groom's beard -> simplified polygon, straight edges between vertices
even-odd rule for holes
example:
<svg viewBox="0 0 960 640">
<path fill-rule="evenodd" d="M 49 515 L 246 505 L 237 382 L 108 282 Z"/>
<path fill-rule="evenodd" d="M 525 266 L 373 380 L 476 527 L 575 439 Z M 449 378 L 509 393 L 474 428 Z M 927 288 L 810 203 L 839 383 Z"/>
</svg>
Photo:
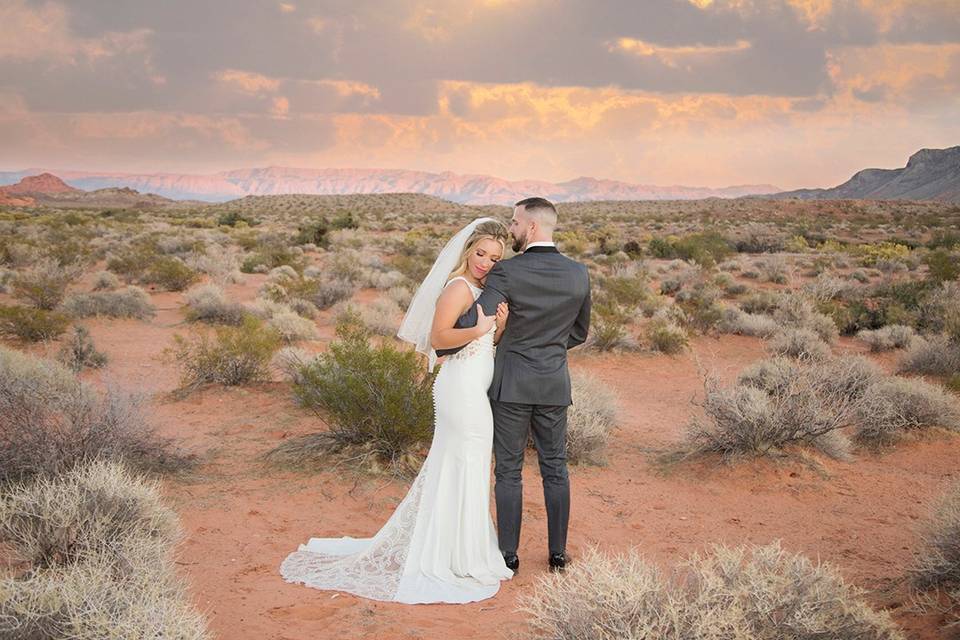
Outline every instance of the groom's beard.
<svg viewBox="0 0 960 640">
<path fill-rule="evenodd" d="M 513 252 L 519 252 L 525 247 L 527 243 L 527 238 L 525 233 L 524 235 L 520 237 L 514 236 L 512 247 Z"/>
</svg>

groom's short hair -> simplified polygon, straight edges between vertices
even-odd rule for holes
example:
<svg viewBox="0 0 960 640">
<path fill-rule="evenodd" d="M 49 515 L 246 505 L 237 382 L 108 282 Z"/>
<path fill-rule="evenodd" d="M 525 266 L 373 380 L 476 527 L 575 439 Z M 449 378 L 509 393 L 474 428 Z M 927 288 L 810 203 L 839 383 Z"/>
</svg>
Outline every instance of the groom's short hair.
<svg viewBox="0 0 960 640">
<path fill-rule="evenodd" d="M 536 216 L 551 227 L 555 226 L 557 221 L 557 211 L 555 205 L 547 199 L 540 197 L 529 197 L 516 202 L 515 207 L 524 207 L 524 211 L 532 214 Z"/>
</svg>

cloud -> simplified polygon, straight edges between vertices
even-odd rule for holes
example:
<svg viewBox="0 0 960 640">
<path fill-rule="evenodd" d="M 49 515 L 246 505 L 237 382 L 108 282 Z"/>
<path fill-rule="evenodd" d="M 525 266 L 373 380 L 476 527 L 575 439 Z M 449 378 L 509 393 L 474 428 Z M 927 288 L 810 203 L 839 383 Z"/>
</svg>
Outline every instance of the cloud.
<svg viewBox="0 0 960 640">
<path fill-rule="evenodd" d="M 123 32 L 108 31 L 94 38 L 83 38 L 75 34 L 70 27 L 69 14 L 65 6 L 50 1 L 35 7 L 22 0 L 7 0 L 0 7 L 0 58 L 10 58 L 18 60 L 42 60 L 73 65 L 83 62 L 94 62 L 102 58 L 145 51 L 152 30 L 144 28 Z"/>
<path fill-rule="evenodd" d="M 43 1 L 9 0 L 0 7 L 0 163 L 15 166 L 70 163 L 167 168 L 271 163 L 323 166 L 383 166 L 484 173 L 561 180 L 582 174 L 650 182 L 722 183 L 765 181 L 788 187 L 838 182 L 863 159 L 896 167 L 913 148 L 957 141 L 960 86 L 960 15 L 953 0 L 609 0 L 602 9 L 587 0 L 481 0 L 326 3 L 315 1 L 209 0 L 199 12 L 195 2 L 105 3 L 100 0 Z"/>
<path fill-rule="evenodd" d="M 277 91 L 280 84 L 280 80 L 268 77 L 258 73 L 231 69 L 215 72 L 214 76 L 217 81 L 232 88 L 250 94 L 272 93 Z"/>
</svg>

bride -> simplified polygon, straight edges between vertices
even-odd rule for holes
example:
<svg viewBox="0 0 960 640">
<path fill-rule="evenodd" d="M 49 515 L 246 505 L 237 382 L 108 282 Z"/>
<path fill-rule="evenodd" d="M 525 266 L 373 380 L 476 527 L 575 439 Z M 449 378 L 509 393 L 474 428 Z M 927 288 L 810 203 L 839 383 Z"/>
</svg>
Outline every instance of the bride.
<svg viewBox="0 0 960 640">
<path fill-rule="evenodd" d="M 486 316 L 478 305 L 479 319 L 475 328 L 455 329 L 454 323 L 479 297 L 487 273 L 504 253 L 507 236 L 506 227 L 491 218 L 480 218 L 467 225 L 446 244 L 411 302 L 397 335 L 427 355 L 431 372 L 437 360 L 435 349 L 468 346 L 446 360 L 434 381 L 435 427 L 430 451 L 404 499 L 380 531 L 371 538 L 312 538 L 284 560 L 280 568 L 283 579 L 320 589 L 344 591 L 372 599 L 408 603 L 465 603 L 489 598 L 499 590 L 500 581 L 513 577 L 499 550 L 489 504 L 493 420 L 487 393 L 494 372 L 494 349 L 503 331 L 509 311 L 502 304 L 495 315 Z"/>
</svg>

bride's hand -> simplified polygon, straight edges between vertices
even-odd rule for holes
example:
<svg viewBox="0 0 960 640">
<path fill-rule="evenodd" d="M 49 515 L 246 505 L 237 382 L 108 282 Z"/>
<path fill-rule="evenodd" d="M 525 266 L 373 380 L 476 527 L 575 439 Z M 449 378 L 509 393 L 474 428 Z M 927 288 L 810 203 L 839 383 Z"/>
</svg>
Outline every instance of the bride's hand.
<svg viewBox="0 0 960 640">
<path fill-rule="evenodd" d="M 496 314 L 496 324 L 499 330 L 505 327 L 508 317 L 509 313 L 509 308 L 507 302 L 501 302 L 498 306 Z"/>
<path fill-rule="evenodd" d="M 486 315 L 481 305 L 478 302 L 477 307 L 477 323 L 476 325 L 479 335 L 485 335 L 495 324 L 497 318 L 497 314 Z"/>
</svg>

